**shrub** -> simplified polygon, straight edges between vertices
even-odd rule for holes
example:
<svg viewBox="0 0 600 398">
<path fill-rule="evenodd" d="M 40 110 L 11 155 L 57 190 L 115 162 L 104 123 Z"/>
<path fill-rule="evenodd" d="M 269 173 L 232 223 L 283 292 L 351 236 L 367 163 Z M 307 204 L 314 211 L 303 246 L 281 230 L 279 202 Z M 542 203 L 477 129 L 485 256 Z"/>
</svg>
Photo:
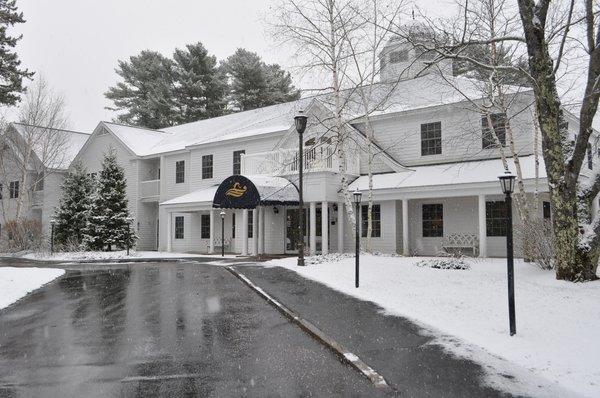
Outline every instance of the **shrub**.
<svg viewBox="0 0 600 398">
<path fill-rule="evenodd" d="M 41 250 L 45 244 L 42 232 L 42 226 L 40 221 L 36 220 L 12 220 L 5 223 L 2 233 L 2 250 L 8 252 L 14 252 L 26 250 Z"/>
<path fill-rule="evenodd" d="M 555 257 L 553 229 L 550 220 L 538 219 L 532 219 L 526 223 L 515 228 L 515 243 L 517 247 L 521 249 L 526 259 L 532 261 L 541 269 L 546 270 L 550 270 L 554 268 L 554 257 Z"/>
<path fill-rule="evenodd" d="M 428 259 L 419 261 L 415 265 L 419 267 L 425 267 L 437 269 L 454 270 L 468 270 L 471 268 L 468 262 L 464 258 L 460 257 L 447 257 L 449 258 L 444 258 Z"/>
</svg>

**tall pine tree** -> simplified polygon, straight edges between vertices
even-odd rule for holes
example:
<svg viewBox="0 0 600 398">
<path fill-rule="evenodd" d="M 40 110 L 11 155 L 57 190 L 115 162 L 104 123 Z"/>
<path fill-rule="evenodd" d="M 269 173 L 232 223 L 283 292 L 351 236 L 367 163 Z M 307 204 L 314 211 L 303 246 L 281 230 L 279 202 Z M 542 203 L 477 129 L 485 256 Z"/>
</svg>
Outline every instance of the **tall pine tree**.
<svg viewBox="0 0 600 398">
<path fill-rule="evenodd" d="M 129 220 L 130 216 L 126 191 L 126 181 L 123 168 L 117 162 L 115 149 L 111 147 L 104 157 L 102 168 L 97 185 L 97 190 L 94 196 L 86 228 L 86 232 L 84 240 L 90 249 L 111 251 L 115 247 L 121 248 L 132 247 L 137 239 Z"/>
<path fill-rule="evenodd" d="M 20 67 L 21 63 L 16 53 L 12 50 L 21 38 L 21 36 L 12 36 L 8 34 L 8 28 L 20 23 L 24 23 L 23 14 L 17 11 L 16 0 L 0 0 L 0 100 L 0 104 L 5 105 L 14 105 L 21 100 L 19 94 L 25 92 L 23 85 L 23 78 L 31 78 L 34 73 Z"/>
<path fill-rule="evenodd" d="M 58 207 L 55 211 L 55 217 L 56 221 L 55 230 L 55 241 L 59 244 L 71 244 L 80 245 L 83 241 L 84 234 L 92 201 L 91 196 L 93 192 L 93 182 L 82 163 L 76 162 L 64 181 L 62 187 L 62 194 Z"/>
<path fill-rule="evenodd" d="M 178 123 L 186 123 L 222 115 L 226 108 L 227 81 L 217 66 L 216 56 L 210 56 L 201 42 L 191 45 L 187 45 L 185 49 L 177 49 L 174 54 L 176 85 L 174 95 L 179 108 L 179 112 L 176 117 Z"/>
<path fill-rule="evenodd" d="M 124 80 L 104 93 L 107 98 L 113 102 L 114 107 L 107 107 L 107 109 L 124 112 L 117 115 L 116 121 L 123 123 L 157 129 L 176 124 L 178 112 L 174 95 L 175 83 L 175 66 L 172 60 L 155 51 L 143 51 L 138 55 L 130 57 L 130 61 L 119 61 L 116 72 Z"/>
<path fill-rule="evenodd" d="M 258 54 L 240 48 L 223 62 L 222 67 L 229 79 L 229 92 L 230 104 L 234 111 L 243 111 L 295 100 L 300 97 L 300 92 L 293 86 L 290 74 L 281 69 L 278 64 L 267 65 Z"/>
</svg>

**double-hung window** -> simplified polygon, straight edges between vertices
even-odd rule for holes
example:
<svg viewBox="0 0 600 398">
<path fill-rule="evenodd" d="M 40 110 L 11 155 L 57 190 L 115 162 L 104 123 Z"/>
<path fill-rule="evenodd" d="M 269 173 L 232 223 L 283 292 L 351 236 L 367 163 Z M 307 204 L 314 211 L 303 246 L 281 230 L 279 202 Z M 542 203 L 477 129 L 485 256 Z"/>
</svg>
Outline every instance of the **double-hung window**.
<svg viewBox="0 0 600 398">
<path fill-rule="evenodd" d="M 372 232 L 371 237 L 381 237 L 381 213 L 379 204 L 373 204 L 372 209 Z M 368 227 L 368 205 L 361 205 L 361 224 L 362 228 L 361 233 L 362 237 L 367 237 Z"/>
<path fill-rule="evenodd" d="M 503 237 L 507 235 L 507 229 L 506 220 L 507 214 L 506 209 L 506 205 L 504 201 L 487 201 L 486 204 L 486 235 L 489 237 Z"/>
<path fill-rule="evenodd" d="M 489 114 L 489 118 L 491 122 L 492 128 L 490 127 L 487 115 L 483 115 L 481 120 L 482 126 L 482 149 L 497 148 L 496 137 L 502 147 L 506 147 L 506 132 L 507 118 L 505 113 Z"/>
<path fill-rule="evenodd" d="M 212 154 L 210 155 L 203 155 L 202 158 L 202 179 L 209 179 L 213 178 L 213 156 Z"/>
<path fill-rule="evenodd" d="M 175 219 L 175 239 L 184 239 L 184 217 L 182 216 L 176 216 Z"/>
<path fill-rule="evenodd" d="M 210 215 L 208 214 L 202 214 L 201 217 L 201 239 L 209 239 L 210 237 Z"/>
<path fill-rule="evenodd" d="M 441 122 L 435 122 L 431 123 L 421 124 L 421 156 L 433 155 L 442 154 Z"/>
<path fill-rule="evenodd" d="M 183 161 L 177 161 L 176 164 L 176 183 L 184 183 L 185 179 L 185 161 L 181 160 Z"/>
<path fill-rule="evenodd" d="M 422 204 L 422 229 L 423 237 L 443 237 L 443 204 Z"/>
<path fill-rule="evenodd" d="M 19 196 L 19 181 L 11 181 L 9 185 L 9 197 L 12 199 L 18 198 Z"/>
<path fill-rule="evenodd" d="M 245 154 L 245 150 L 239 150 L 233 152 L 233 175 L 240 175 L 241 173 L 241 154 Z"/>
</svg>

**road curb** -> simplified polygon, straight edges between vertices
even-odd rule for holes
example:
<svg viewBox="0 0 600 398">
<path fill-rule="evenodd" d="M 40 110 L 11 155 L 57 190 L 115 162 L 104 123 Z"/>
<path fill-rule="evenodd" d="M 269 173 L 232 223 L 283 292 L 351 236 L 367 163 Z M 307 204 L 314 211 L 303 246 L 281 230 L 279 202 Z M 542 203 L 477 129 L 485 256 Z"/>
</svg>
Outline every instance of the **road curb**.
<svg viewBox="0 0 600 398">
<path fill-rule="evenodd" d="M 318 341 L 326 346 L 331 350 L 345 363 L 353 367 L 371 381 L 376 388 L 384 390 L 392 390 L 383 377 L 375 370 L 362 361 L 359 357 L 351 352 L 332 338 L 327 335 L 313 324 L 289 308 L 284 305 L 261 288 L 253 283 L 250 279 L 231 266 L 225 266 L 226 269 L 256 292 L 285 316 Z"/>
</svg>

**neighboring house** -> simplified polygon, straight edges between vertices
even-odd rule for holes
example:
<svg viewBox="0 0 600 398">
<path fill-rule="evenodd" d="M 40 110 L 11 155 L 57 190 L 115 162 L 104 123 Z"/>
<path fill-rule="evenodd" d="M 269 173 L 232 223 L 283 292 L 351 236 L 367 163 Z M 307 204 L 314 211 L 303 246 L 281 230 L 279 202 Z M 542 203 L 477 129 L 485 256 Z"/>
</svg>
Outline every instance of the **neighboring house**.
<svg viewBox="0 0 600 398">
<path fill-rule="evenodd" d="M 330 134 L 333 115 L 330 96 L 318 96 L 167 128 L 158 131 L 105 122 L 100 122 L 77 155 L 92 174 L 100 171 L 103 154 L 112 146 L 126 172 L 129 202 L 139 238 L 138 249 L 209 253 L 219 251 L 222 244 L 228 252 L 244 254 L 266 253 L 274 254 L 297 253 L 298 240 L 298 138 L 293 119 L 300 109 L 307 114 L 309 122 L 303 138 L 305 149 L 301 161 L 305 171 L 304 198 L 306 212 L 304 238 L 309 254 L 354 250 L 354 235 L 347 217 L 342 193 L 337 140 Z M 416 76 L 421 68 L 400 68 L 403 64 L 412 65 L 416 54 L 399 42 L 393 42 L 381 53 L 382 82 L 372 87 L 373 102 L 386 98 L 385 105 L 373 110 L 371 120 L 375 133 L 373 169 L 373 250 L 390 253 L 436 255 L 451 240 L 466 240 L 476 254 L 484 256 L 505 256 L 505 228 L 500 187 L 497 177 L 504 168 L 480 114 L 472 109 L 462 95 L 481 96 L 473 80 L 434 73 Z M 526 191 L 532 194 L 537 186 L 539 190 L 539 218 L 551 218 L 545 169 L 541 155 L 537 180 L 534 153 L 533 95 L 530 89 L 514 88 L 507 91 L 511 103 L 507 117 L 515 134 L 515 144 L 522 164 Z M 350 191 L 361 189 L 365 203 L 368 189 L 365 120 L 354 93 L 345 93 L 349 105 L 344 114 L 345 162 Z M 595 143 L 581 178 L 588 178 L 600 165 L 600 149 Z M 496 131 L 503 142 L 505 134 L 500 126 L 505 115 L 495 114 Z M 577 118 L 567 113 L 570 131 L 577 131 Z M 362 238 L 366 235 L 366 218 L 359 215 Z M 221 214 L 223 210 L 224 236 L 221 240 Z"/>
<path fill-rule="evenodd" d="M 43 233 L 48 233 L 50 229 L 50 220 L 60 197 L 60 187 L 71 163 L 88 138 L 89 133 L 35 126 L 18 123 L 10 123 L 1 135 L 2 146 L 0 156 L 1 177 L 0 182 L 1 214 L 0 223 L 12 220 L 16 217 L 19 202 L 21 206 L 20 214 L 23 219 L 36 220 L 40 222 Z M 5 232 L 0 228 L 0 234 Z M 31 147 L 31 151 L 26 150 Z"/>
</svg>

